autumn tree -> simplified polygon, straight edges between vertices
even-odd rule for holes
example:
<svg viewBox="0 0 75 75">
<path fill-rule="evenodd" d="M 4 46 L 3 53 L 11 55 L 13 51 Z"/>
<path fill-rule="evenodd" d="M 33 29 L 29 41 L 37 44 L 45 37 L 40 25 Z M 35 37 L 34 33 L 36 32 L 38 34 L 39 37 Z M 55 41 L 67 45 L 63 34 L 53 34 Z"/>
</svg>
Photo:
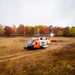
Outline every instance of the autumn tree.
<svg viewBox="0 0 75 75">
<path fill-rule="evenodd" d="M 35 29 L 32 25 L 31 30 L 31 34 L 30 32 L 31 35 L 35 34 Z"/>
<path fill-rule="evenodd" d="M 53 30 L 54 34 L 59 34 L 57 33 L 61 30 L 60 29 L 59 27 L 54 27 Z"/>
<path fill-rule="evenodd" d="M 39 25 L 34 27 L 35 33 L 36 34 L 44 34 L 49 33 L 49 27 L 43 25 Z"/>
<path fill-rule="evenodd" d="M 12 35 L 12 28 L 8 26 L 5 26 L 4 30 L 4 34 L 9 37 L 10 35 L 11 33 Z"/>
<path fill-rule="evenodd" d="M 45 26 L 44 25 L 41 29 L 41 34 L 46 34 L 47 30 L 47 27 Z"/>
<path fill-rule="evenodd" d="M 32 26 L 27 26 L 26 29 L 26 34 L 30 34 L 34 31 L 32 31 Z"/>
<path fill-rule="evenodd" d="M 17 34 L 20 34 L 20 27 L 21 26 L 17 27 Z"/>
<path fill-rule="evenodd" d="M 40 29 L 38 27 L 36 30 L 37 35 L 38 34 L 40 34 Z"/>
<path fill-rule="evenodd" d="M 2 24 L 0 24 L 0 35 L 3 35 L 3 31 L 4 32 Z"/>
<path fill-rule="evenodd" d="M 65 27 L 63 30 L 63 35 L 65 36 L 69 36 L 69 27 Z"/>
<path fill-rule="evenodd" d="M 20 27 L 20 34 L 25 34 L 25 28 L 23 24 L 21 24 Z"/>
<path fill-rule="evenodd" d="M 12 30 L 12 34 L 17 34 L 17 29 L 15 25 L 13 25 Z"/>
<path fill-rule="evenodd" d="M 75 37 L 75 28 L 73 27 L 71 28 L 69 28 L 69 36 L 71 36 Z"/>
<path fill-rule="evenodd" d="M 35 31 L 35 34 L 40 34 L 40 30 L 39 26 L 35 26 L 34 29 L 35 29 L 34 33 Z"/>
<path fill-rule="evenodd" d="M 49 33 L 53 33 L 53 26 L 51 25 L 47 28 L 49 32 Z"/>
<path fill-rule="evenodd" d="M 58 31 L 57 35 L 59 36 L 63 36 L 63 31 L 59 30 L 61 31 Z"/>
<path fill-rule="evenodd" d="M 47 25 L 46 32 L 46 34 L 50 34 L 50 29 Z"/>
</svg>

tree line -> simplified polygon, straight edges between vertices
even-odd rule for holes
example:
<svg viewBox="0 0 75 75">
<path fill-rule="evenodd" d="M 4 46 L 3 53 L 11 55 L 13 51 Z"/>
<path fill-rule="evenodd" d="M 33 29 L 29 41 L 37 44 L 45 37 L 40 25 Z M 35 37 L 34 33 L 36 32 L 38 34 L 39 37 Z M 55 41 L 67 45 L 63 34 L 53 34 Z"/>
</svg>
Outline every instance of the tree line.
<svg viewBox="0 0 75 75">
<path fill-rule="evenodd" d="M 53 27 L 52 25 L 48 26 L 44 25 L 32 26 L 26 26 L 22 24 L 20 24 L 17 28 L 16 25 L 11 26 L 13 27 L 7 26 L 3 26 L 1 23 L 0 25 L 0 33 L 1 37 L 2 35 L 10 37 L 8 36 L 13 35 L 17 35 L 15 36 L 19 35 L 23 35 L 28 36 L 28 35 L 32 36 L 39 35 L 39 34 L 46 35 L 52 33 L 56 35 L 57 36 L 62 36 L 71 37 L 75 37 L 75 27 L 67 27 L 69 26 L 65 27 L 56 27 L 58 26 Z"/>
</svg>

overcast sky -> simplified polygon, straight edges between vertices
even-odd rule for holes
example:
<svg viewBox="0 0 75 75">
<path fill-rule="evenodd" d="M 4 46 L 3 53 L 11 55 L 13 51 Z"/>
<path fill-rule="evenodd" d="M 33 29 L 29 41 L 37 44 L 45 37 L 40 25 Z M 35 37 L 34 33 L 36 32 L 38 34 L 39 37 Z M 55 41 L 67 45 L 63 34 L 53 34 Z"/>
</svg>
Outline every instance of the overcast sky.
<svg viewBox="0 0 75 75">
<path fill-rule="evenodd" d="M 34 25 L 32 26 L 37 25 L 48 25 L 59 26 L 66 27 L 64 26 L 68 26 L 72 27 L 70 26 L 75 26 L 75 0 L 0 0 L 0 24 L 12 26 L 14 24 L 17 26 L 21 25 L 19 24 L 30 25 Z"/>
</svg>

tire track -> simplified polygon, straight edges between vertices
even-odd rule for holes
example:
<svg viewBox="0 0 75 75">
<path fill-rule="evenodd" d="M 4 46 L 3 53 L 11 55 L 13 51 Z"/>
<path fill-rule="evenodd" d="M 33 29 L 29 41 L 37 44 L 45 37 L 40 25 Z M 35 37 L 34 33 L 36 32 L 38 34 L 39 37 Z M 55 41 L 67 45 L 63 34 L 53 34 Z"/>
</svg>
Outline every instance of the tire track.
<svg viewBox="0 0 75 75">
<path fill-rule="evenodd" d="M 35 52 L 32 51 L 30 52 L 30 51 L 29 52 L 23 52 L 23 53 L 16 53 L 17 54 L 7 55 L 7 56 L 2 56 L 2 57 L 0 57 L 0 62 L 10 61 L 11 60 L 17 59 L 23 57 L 29 54 L 29 55 L 35 53 Z M 37 53 L 37 52 L 36 53 Z"/>
<path fill-rule="evenodd" d="M 0 61 L 1 60 L 14 57 L 24 54 L 25 53 L 16 53 L 18 54 L 14 54 L 5 56 L 0 57 Z"/>
<path fill-rule="evenodd" d="M 52 50 L 58 48 L 62 48 L 63 46 L 62 45 L 63 43 L 59 44 L 55 44 L 57 45 L 51 44 L 50 45 L 47 49 L 43 50 L 39 50 L 35 51 L 37 50 L 33 51 L 28 51 L 20 53 L 18 53 L 10 55 L 0 57 L 0 62 L 3 62 L 13 60 L 21 58 L 25 56 L 37 54 L 43 52 L 50 50 Z M 54 47 L 53 48 L 53 46 L 54 46 Z"/>
</svg>

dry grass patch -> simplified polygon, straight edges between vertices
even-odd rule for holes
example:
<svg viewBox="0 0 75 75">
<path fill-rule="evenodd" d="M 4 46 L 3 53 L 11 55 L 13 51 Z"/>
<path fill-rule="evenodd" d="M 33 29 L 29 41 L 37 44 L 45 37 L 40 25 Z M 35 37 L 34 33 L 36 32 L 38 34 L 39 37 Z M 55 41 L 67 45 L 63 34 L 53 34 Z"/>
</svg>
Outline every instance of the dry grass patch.
<svg viewBox="0 0 75 75">
<path fill-rule="evenodd" d="M 53 48 L 51 51 L 51 47 L 53 46 L 53 47 L 56 45 L 51 45 L 52 46 L 49 45 L 50 46 L 46 49 L 39 51 L 41 50 L 33 51 L 26 51 L 31 53 L 29 53 L 29 54 L 23 57 L 17 59 L 11 60 L 6 61 L 1 63 L 0 61 L 0 74 L 5 75 L 75 75 L 75 46 L 74 48 L 75 44 L 75 43 L 74 43 L 71 42 L 73 41 L 74 42 L 74 41 L 72 38 L 67 39 L 68 38 L 63 38 L 63 40 L 64 41 L 66 42 L 65 43 L 69 43 L 67 41 L 69 41 L 70 44 L 68 44 L 66 47 L 64 43 L 64 42 L 60 43 L 62 46 L 62 43 L 65 47 L 61 48 L 58 48 L 57 50 L 57 48 L 53 50 Z M 19 38 L 14 41 L 16 41 L 17 40 L 20 45 L 22 44 L 22 45 L 26 42 L 22 42 L 25 40 L 26 41 L 30 38 L 23 39 Z M 20 48 L 18 44 L 19 49 L 19 52 L 22 52 L 22 46 L 20 46 Z M 56 37 L 56 39 L 59 40 L 57 41 L 62 40 L 62 36 L 60 39 Z M 9 49 L 10 53 L 11 51 L 11 46 Z M 12 51 L 14 49 L 13 47 Z M 71 41 L 70 40 L 72 39 L 72 41 Z M 7 47 L 6 44 L 5 46 Z M 17 52 L 12 52 L 15 53 Z M 54 37 L 53 39 L 55 39 Z"/>
<path fill-rule="evenodd" d="M 29 55 L 24 57 L 20 59 L 15 60 L 6 62 L 6 64 L 4 63 L 1 64 L 4 66 L 1 66 L 6 68 L 3 69 L 2 67 L 1 72 L 2 73 L 6 75 L 74 75 L 75 73 L 75 63 L 74 65 L 75 61 L 75 54 L 74 56 L 75 52 L 75 46 L 74 48 L 75 43 L 74 42 L 71 46 L 71 43 L 69 47 L 70 47 L 68 51 L 67 46 L 64 50 L 64 46 L 62 49 L 51 50 L 45 51 L 47 52 L 42 52 L 34 54 Z"/>
<path fill-rule="evenodd" d="M 12 54 L 20 52 L 23 52 L 24 51 L 23 47 L 24 45 L 27 41 L 27 39 L 23 38 L 0 38 L 0 44 L 1 42 L 0 47 L 0 56 L 9 55 L 7 54 Z"/>
</svg>

